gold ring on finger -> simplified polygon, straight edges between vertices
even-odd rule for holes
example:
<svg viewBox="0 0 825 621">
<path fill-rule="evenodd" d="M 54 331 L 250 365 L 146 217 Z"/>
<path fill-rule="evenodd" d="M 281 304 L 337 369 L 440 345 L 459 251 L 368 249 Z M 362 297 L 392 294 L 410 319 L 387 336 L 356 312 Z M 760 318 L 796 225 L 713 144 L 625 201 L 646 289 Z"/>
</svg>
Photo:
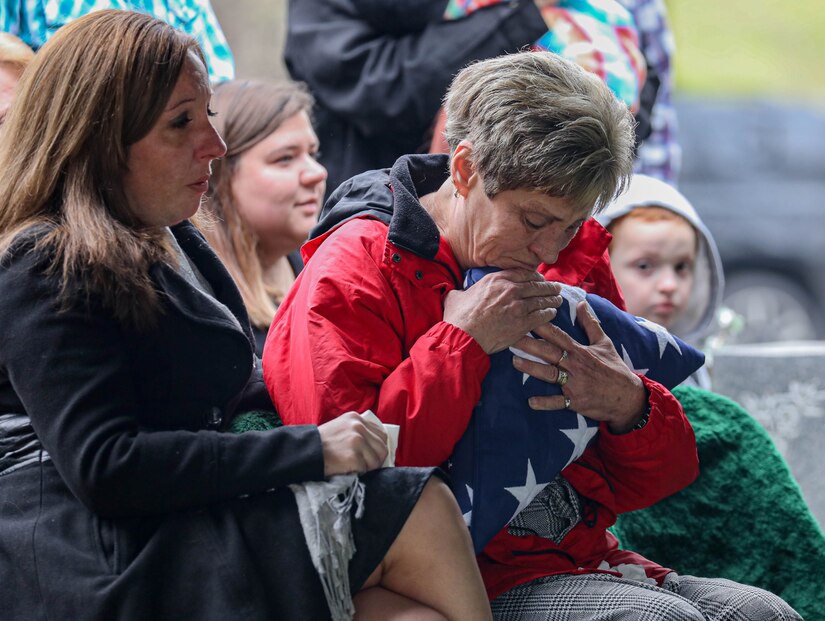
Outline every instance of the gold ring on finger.
<svg viewBox="0 0 825 621">
<path fill-rule="evenodd" d="M 558 366 L 568 358 L 568 354 L 567 350 L 563 350 L 563 351 L 557 365 Z"/>
<path fill-rule="evenodd" d="M 556 383 L 560 386 L 564 386 L 568 382 L 569 376 L 568 372 L 562 369 L 559 369 L 557 378 Z"/>
</svg>

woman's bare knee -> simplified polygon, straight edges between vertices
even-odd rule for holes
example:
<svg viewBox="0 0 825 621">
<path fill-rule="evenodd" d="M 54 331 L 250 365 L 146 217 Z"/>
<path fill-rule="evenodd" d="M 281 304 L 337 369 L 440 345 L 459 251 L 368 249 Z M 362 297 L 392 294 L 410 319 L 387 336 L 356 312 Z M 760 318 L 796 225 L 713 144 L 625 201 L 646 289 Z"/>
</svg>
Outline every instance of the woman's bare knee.
<svg viewBox="0 0 825 621">
<path fill-rule="evenodd" d="M 455 497 L 447 484 L 441 479 L 437 477 L 432 477 L 425 486 L 419 501 L 412 512 L 426 513 L 428 517 L 434 514 L 458 527 L 463 533 L 467 530 Z M 426 520 L 431 523 L 430 519 Z"/>
<path fill-rule="evenodd" d="M 363 589 L 355 596 L 354 601 L 356 611 L 354 621 L 390 620 L 395 621 L 447 621 L 447 618 L 435 610 L 419 602 L 381 587 Z"/>
</svg>

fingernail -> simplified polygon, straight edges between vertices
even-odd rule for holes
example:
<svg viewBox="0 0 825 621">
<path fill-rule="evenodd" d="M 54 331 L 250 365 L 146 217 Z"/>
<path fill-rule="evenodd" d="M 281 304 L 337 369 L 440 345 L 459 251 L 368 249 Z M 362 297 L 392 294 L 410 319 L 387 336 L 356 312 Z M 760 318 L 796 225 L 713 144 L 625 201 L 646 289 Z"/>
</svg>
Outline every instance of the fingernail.
<svg viewBox="0 0 825 621">
<path fill-rule="evenodd" d="M 535 398 L 529 398 L 528 400 L 528 404 L 531 409 L 536 409 L 537 405 L 537 402 Z"/>
<path fill-rule="evenodd" d="M 522 363 L 522 359 L 521 358 L 517 356 L 513 356 L 513 365 L 518 368 L 519 367 L 520 367 Z"/>
</svg>

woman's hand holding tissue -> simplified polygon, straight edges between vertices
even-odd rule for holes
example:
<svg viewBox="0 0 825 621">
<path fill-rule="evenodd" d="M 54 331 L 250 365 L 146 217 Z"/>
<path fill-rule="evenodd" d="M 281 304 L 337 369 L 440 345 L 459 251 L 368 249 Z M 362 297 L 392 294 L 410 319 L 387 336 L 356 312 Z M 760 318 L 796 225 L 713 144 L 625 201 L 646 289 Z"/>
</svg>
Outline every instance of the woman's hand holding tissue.
<svg viewBox="0 0 825 621">
<path fill-rule="evenodd" d="M 388 454 L 387 435 L 381 426 L 355 412 L 349 412 L 317 427 L 321 436 L 324 461 L 324 473 L 326 477 L 338 474 L 361 473 L 380 468 Z"/>
</svg>

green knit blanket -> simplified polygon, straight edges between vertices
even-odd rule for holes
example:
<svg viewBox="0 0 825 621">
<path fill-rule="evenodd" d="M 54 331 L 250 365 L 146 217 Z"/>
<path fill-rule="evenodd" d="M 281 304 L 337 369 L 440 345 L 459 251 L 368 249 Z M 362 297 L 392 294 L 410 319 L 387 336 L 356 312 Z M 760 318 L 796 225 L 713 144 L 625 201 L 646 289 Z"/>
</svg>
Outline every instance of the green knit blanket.
<svg viewBox="0 0 825 621">
<path fill-rule="evenodd" d="M 282 426 L 283 424 L 278 414 L 273 412 L 261 411 L 256 410 L 254 411 L 246 411 L 236 416 L 231 422 L 228 430 L 233 433 L 242 433 L 250 431 L 264 431 L 276 428 Z"/>
<path fill-rule="evenodd" d="M 781 596 L 809 621 L 825 618 L 825 535 L 810 511 L 783 458 L 764 429 L 737 403 L 725 397 L 696 388 L 678 387 L 674 391 L 695 430 L 700 462 L 700 476 L 691 486 L 647 509 L 622 515 L 613 530 L 622 545 L 683 574 L 724 578 L 761 587 Z"/>
</svg>

